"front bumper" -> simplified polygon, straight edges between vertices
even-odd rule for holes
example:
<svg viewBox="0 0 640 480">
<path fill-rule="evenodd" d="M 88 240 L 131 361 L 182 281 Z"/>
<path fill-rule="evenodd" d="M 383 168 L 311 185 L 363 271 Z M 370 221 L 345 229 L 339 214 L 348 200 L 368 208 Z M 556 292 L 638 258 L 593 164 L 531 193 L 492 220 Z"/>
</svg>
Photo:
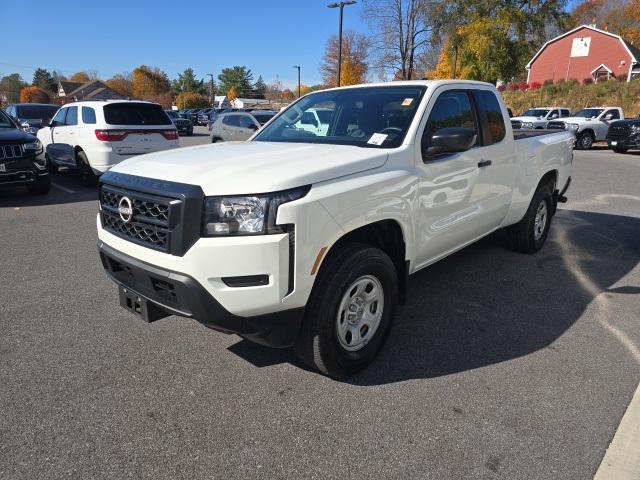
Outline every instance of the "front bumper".
<svg viewBox="0 0 640 480">
<path fill-rule="evenodd" d="M 633 149 L 640 148 L 640 134 L 635 136 L 631 136 L 623 138 L 610 138 L 612 137 L 607 138 L 607 143 L 610 148 L 616 148 Z"/>
<path fill-rule="evenodd" d="M 228 333 L 235 333 L 255 342 L 273 347 L 290 347 L 297 337 L 304 313 L 304 307 L 248 317 L 233 314 L 226 309 L 193 277 L 145 263 L 115 250 L 101 241 L 98 248 L 103 266 L 110 278 L 126 292 L 151 303 L 154 317 L 159 318 L 171 314 L 195 319 L 208 327 Z"/>
<path fill-rule="evenodd" d="M 49 175 L 46 164 L 42 161 L 38 162 L 40 155 L 26 155 L 22 157 L 14 159 L 2 159 L 0 162 L 3 166 L 0 172 L 0 186 L 15 186 L 28 185 L 36 183 L 41 179 Z"/>
</svg>

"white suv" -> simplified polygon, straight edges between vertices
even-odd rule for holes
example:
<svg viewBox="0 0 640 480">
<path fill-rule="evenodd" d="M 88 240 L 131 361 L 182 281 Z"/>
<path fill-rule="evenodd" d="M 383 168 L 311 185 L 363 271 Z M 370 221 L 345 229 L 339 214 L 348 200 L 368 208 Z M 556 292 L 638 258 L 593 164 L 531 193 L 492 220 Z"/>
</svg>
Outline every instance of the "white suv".
<svg viewBox="0 0 640 480">
<path fill-rule="evenodd" d="M 78 169 L 81 174 L 82 183 L 87 186 L 95 184 L 97 177 L 121 161 L 142 154 L 179 147 L 177 130 L 160 105 L 141 101 L 84 101 L 67 104 L 59 109 L 49 125 L 39 130 L 37 135 L 45 149 L 45 154 L 52 171 L 57 171 L 59 166 Z"/>
</svg>

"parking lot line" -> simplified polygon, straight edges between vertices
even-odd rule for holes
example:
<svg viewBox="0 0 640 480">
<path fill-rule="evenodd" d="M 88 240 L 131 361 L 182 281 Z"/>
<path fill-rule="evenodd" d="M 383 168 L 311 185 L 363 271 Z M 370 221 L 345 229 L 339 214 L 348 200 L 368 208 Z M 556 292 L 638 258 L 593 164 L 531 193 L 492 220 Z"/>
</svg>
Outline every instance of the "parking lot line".
<svg viewBox="0 0 640 480">
<path fill-rule="evenodd" d="M 56 183 L 52 182 L 51 184 L 52 186 L 61 190 L 67 193 L 72 194 L 76 193 L 75 191 L 62 186 Z"/>
<path fill-rule="evenodd" d="M 640 476 L 640 385 L 634 395 L 628 407 L 597 471 L 594 480 L 637 480 Z"/>
</svg>

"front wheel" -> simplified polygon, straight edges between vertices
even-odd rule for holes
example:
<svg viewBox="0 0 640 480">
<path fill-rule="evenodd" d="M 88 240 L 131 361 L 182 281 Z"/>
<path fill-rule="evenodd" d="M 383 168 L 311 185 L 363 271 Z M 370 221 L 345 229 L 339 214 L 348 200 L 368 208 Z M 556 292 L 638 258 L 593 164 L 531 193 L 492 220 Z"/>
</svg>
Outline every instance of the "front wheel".
<svg viewBox="0 0 640 480">
<path fill-rule="evenodd" d="M 584 132 L 579 134 L 576 141 L 576 148 L 579 150 L 587 150 L 591 148 L 595 140 L 593 134 L 589 132 Z"/>
<path fill-rule="evenodd" d="M 507 242 L 510 249 L 524 253 L 534 253 L 542 247 L 546 240 L 550 228 L 553 204 L 551 183 L 546 183 L 538 186 L 533 198 L 525 215 L 521 221 L 516 224 L 506 228 L 507 236 Z"/>
<path fill-rule="evenodd" d="M 341 246 L 325 260 L 308 304 L 302 329 L 294 348 L 299 357 L 307 364 L 325 374 L 337 378 L 345 378 L 364 368 L 371 363 L 382 346 L 392 323 L 398 296 L 398 281 L 396 269 L 388 255 L 379 249 L 356 243 L 349 243 Z"/>
<path fill-rule="evenodd" d="M 622 154 L 626 153 L 628 149 L 624 148 L 613 148 L 613 151 L 616 153 Z"/>
</svg>

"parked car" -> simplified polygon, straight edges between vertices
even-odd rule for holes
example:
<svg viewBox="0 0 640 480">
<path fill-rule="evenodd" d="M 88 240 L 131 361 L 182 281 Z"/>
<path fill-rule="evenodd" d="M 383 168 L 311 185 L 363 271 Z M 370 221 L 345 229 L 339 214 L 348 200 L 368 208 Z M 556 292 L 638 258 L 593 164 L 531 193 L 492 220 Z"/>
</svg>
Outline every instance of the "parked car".
<svg viewBox="0 0 640 480">
<path fill-rule="evenodd" d="M 150 322 L 172 314 L 196 319 L 214 329 L 237 333 L 250 340 L 272 346 L 291 346 L 311 366 L 333 377 L 347 377 L 369 364 L 382 346 L 393 322 L 394 308 L 408 296 L 408 276 L 503 227 L 510 248 L 532 254 L 544 245 L 558 201 L 563 201 L 570 181 L 574 137 L 567 132 L 536 131 L 513 134 L 507 111 L 495 86 L 480 81 L 404 81 L 356 86 L 310 93 L 277 115 L 249 141 L 147 155 L 118 165 L 100 178 L 99 249 L 105 271 L 118 284 L 121 306 Z M 295 127 L 306 111 L 333 106 L 329 130 L 321 135 Z M 148 211 L 166 213 L 160 219 Z"/>
<path fill-rule="evenodd" d="M 187 117 L 194 124 L 192 125 L 197 125 L 198 123 L 198 116 L 199 112 L 203 109 L 199 108 L 197 109 L 193 109 L 188 112 Z"/>
<path fill-rule="evenodd" d="M 190 136 L 194 135 L 193 134 L 193 123 L 188 119 L 180 115 L 177 111 L 171 110 L 164 110 L 175 126 L 179 134 Z"/>
<path fill-rule="evenodd" d="M 10 104 L 4 111 L 16 120 L 24 131 L 35 135 L 40 128 L 48 123 L 58 110 L 60 106 L 51 104 L 31 103 Z"/>
<path fill-rule="evenodd" d="M 97 177 L 121 161 L 130 157 L 147 153 L 179 147 L 177 130 L 160 105 L 145 101 L 117 101 L 83 101 L 66 104 L 57 112 L 48 127 L 44 127 L 38 131 L 38 137 L 44 146 L 46 155 L 51 171 L 57 171 L 60 166 L 76 169 L 80 172 L 82 183 L 87 186 L 95 184 Z"/>
<path fill-rule="evenodd" d="M 235 111 L 239 111 L 237 109 L 229 108 L 220 108 L 216 109 L 213 109 L 209 114 L 209 120 L 207 123 L 208 130 L 211 131 L 213 125 L 217 119 L 221 114 Z"/>
<path fill-rule="evenodd" d="M 0 188 L 25 186 L 31 194 L 47 194 L 50 189 L 50 178 L 43 152 L 42 143 L 33 135 L 23 131 L 11 117 L 0 109 Z"/>
<path fill-rule="evenodd" d="M 206 126 L 209 120 L 209 114 L 216 109 L 213 108 L 207 108 L 200 110 L 198 113 L 197 121 L 197 125 L 202 126 Z"/>
<path fill-rule="evenodd" d="M 326 135 L 333 111 L 332 109 L 326 108 L 311 108 L 306 111 L 296 123 L 295 126 L 296 128 L 320 135 Z"/>
<path fill-rule="evenodd" d="M 562 130 L 567 130 L 573 132 L 576 136 L 576 148 L 581 150 L 590 149 L 595 141 L 606 141 L 610 123 L 615 120 L 624 119 L 623 109 L 619 107 L 588 107 L 576 113 L 569 117 L 558 120 L 549 121 L 547 125 L 547 129 Z"/>
<path fill-rule="evenodd" d="M 254 111 L 250 113 L 244 112 L 232 112 L 219 115 L 216 121 L 212 124 L 211 133 L 211 142 L 214 143 L 223 141 L 240 141 L 249 139 L 257 130 L 269 120 L 275 116 L 277 112 L 269 111 Z"/>
<path fill-rule="evenodd" d="M 522 115 L 511 119 L 512 127 L 515 129 L 542 129 L 546 128 L 549 121 L 570 116 L 570 111 L 568 108 L 560 107 L 537 107 L 525 111 Z"/>
<path fill-rule="evenodd" d="M 638 118 L 623 120 L 618 120 L 611 123 L 607 135 L 607 141 L 608 145 L 615 153 L 625 153 L 629 150 L 635 150 L 640 149 L 640 117 Z"/>
</svg>

